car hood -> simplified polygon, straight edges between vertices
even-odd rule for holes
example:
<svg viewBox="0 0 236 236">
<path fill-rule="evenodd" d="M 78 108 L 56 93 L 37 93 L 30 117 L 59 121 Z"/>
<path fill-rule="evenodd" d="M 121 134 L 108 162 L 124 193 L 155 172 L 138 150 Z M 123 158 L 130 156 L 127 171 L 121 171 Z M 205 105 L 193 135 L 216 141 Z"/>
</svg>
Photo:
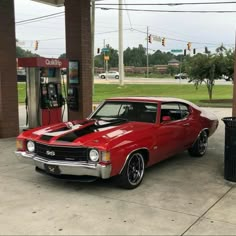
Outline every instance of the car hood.
<svg viewBox="0 0 236 236">
<path fill-rule="evenodd" d="M 150 123 L 133 122 L 129 122 L 125 120 L 119 119 L 107 121 L 99 120 L 86 120 L 70 122 L 61 123 L 56 125 L 35 130 L 27 133 L 24 138 L 31 139 L 40 142 L 47 143 L 52 145 L 87 146 L 106 148 L 109 143 L 117 139 L 124 139 L 124 136 L 130 134 L 134 132 L 141 132 L 148 127 L 152 127 L 154 125 Z"/>
</svg>

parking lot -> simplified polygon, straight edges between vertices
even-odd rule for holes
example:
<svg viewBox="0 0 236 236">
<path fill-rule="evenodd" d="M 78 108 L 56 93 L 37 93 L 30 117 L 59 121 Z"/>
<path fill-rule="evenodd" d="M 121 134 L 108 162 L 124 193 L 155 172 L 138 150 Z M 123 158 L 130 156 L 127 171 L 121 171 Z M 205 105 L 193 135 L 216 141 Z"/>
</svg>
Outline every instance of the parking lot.
<svg viewBox="0 0 236 236">
<path fill-rule="evenodd" d="M 0 231 L 2 235 L 236 235 L 236 192 L 235 183 L 224 180 L 224 125 L 221 120 L 217 131 L 209 140 L 209 146 L 207 154 L 202 158 L 190 158 L 187 152 L 178 155 L 146 170 L 143 182 L 137 189 L 131 190 L 118 189 L 113 180 L 99 181 L 91 183 L 83 183 L 64 181 L 48 177 L 35 172 L 32 166 L 20 163 L 14 155 L 15 145 L 15 139 L 0 139 Z M 231 116 L 231 109 L 225 108 L 206 108 L 216 114 L 220 121 L 221 117 Z"/>
</svg>

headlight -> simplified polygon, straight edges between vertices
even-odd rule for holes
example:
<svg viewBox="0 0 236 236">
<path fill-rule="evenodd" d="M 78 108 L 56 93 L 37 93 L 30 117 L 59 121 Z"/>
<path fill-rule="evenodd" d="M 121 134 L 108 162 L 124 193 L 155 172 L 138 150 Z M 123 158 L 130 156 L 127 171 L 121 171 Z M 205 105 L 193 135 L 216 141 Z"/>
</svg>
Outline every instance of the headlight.
<svg viewBox="0 0 236 236">
<path fill-rule="evenodd" d="M 89 157 L 91 161 L 96 162 L 99 160 L 99 152 L 97 150 L 93 149 L 91 149 L 89 153 Z"/>
<path fill-rule="evenodd" d="M 33 141 L 28 141 L 27 144 L 27 150 L 30 152 L 34 152 L 35 150 L 35 145 Z"/>
</svg>

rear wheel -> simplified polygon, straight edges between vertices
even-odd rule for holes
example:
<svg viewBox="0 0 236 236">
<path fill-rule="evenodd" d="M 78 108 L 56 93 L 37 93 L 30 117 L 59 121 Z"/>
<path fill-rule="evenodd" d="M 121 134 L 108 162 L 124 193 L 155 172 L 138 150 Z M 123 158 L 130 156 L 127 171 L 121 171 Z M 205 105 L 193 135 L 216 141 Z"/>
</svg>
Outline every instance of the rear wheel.
<svg viewBox="0 0 236 236">
<path fill-rule="evenodd" d="M 105 79 L 105 76 L 103 75 L 100 77 L 103 79 Z"/>
<path fill-rule="evenodd" d="M 188 150 L 189 154 L 194 157 L 202 157 L 206 152 L 208 145 L 208 136 L 206 131 L 202 131 L 198 138 L 191 148 L 189 149 Z"/>
<path fill-rule="evenodd" d="M 139 153 L 141 152 L 136 152 L 132 154 L 131 154 L 124 168 L 121 173 L 118 177 L 118 184 L 122 187 L 128 189 L 133 189 L 139 186 L 143 179 L 145 166 L 143 154 Z"/>
</svg>

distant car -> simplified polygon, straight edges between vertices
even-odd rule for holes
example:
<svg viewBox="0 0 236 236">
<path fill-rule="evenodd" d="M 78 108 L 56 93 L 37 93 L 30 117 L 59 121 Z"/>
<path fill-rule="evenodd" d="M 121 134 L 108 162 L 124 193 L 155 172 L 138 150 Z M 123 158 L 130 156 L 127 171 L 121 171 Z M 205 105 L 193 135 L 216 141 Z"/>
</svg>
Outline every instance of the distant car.
<svg viewBox="0 0 236 236">
<path fill-rule="evenodd" d="M 187 79 L 188 77 L 189 76 L 185 73 L 180 73 L 175 75 L 175 79 Z"/>
<path fill-rule="evenodd" d="M 141 182 L 144 176 L 145 168 L 168 158 L 180 152 L 187 150 L 192 157 L 201 157 L 206 153 L 208 144 L 208 138 L 216 131 L 218 124 L 218 118 L 213 114 L 208 112 L 188 101 L 174 98 L 152 97 L 120 97 L 107 99 L 86 119 L 67 122 L 48 126 L 40 127 L 23 132 L 17 138 L 17 149 L 16 154 L 21 161 L 26 161 L 35 166 L 37 171 L 52 176 L 60 178 L 68 178 L 73 176 L 79 178 L 86 176 L 94 179 L 99 178 L 106 179 L 115 176 L 119 185 L 125 188 L 130 189 L 136 188 Z"/>
<path fill-rule="evenodd" d="M 119 79 L 119 72 L 115 71 L 109 71 L 106 73 L 102 73 L 98 75 L 100 79 L 101 77 L 101 79 L 112 78 Z"/>
<path fill-rule="evenodd" d="M 224 79 L 226 81 L 232 81 L 233 80 L 232 77 L 228 76 L 223 74 L 221 77 L 221 79 Z"/>
</svg>

